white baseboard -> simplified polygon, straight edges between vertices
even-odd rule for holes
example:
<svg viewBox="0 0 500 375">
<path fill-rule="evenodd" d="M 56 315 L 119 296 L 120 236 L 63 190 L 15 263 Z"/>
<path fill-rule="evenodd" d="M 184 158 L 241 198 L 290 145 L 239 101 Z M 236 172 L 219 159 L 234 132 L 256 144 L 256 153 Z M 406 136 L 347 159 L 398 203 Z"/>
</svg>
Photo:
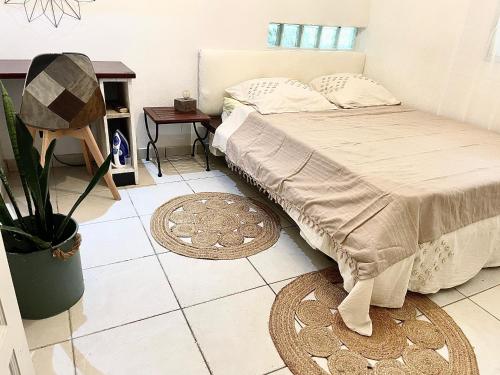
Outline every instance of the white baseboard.
<svg viewBox="0 0 500 375">
<path fill-rule="evenodd" d="M 69 154 L 57 155 L 58 158 L 64 162 L 71 164 L 76 165 L 84 164 L 83 154 L 79 153 L 75 153 L 73 154 Z M 6 159 L 5 162 L 8 171 L 13 172 L 18 171 L 17 165 L 14 159 Z M 53 162 L 52 167 L 61 167 L 66 166 L 53 158 Z"/>
<path fill-rule="evenodd" d="M 164 147 L 158 147 L 160 158 L 164 159 L 170 156 L 174 156 L 191 155 L 191 145 L 180 145 L 182 146 Z M 83 165 L 84 163 L 83 155 L 80 153 L 74 153 L 72 154 L 57 155 L 62 161 L 70 164 L 79 165 Z M 4 160 L 7 170 L 12 172 L 17 171 L 17 166 L 14 159 L 8 159 Z M 146 148 L 140 148 L 137 150 L 138 156 L 138 160 L 146 159 Z M 53 159 L 53 167 L 64 167 L 65 165 Z M 195 152 L 198 153 L 203 153 L 203 150 L 201 146 L 197 145 Z M 155 158 L 154 152 L 150 146 L 150 158 Z"/>
<path fill-rule="evenodd" d="M 188 145 L 182 145 L 180 146 L 162 147 L 158 147 L 160 158 L 164 159 L 170 156 L 175 156 L 190 155 L 192 150 L 192 146 Z M 146 159 L 146 148 L 138 148 L 138 160 Z M 195 153 L 202 153 L 203 151 L 201 146 L 197 145 L 195 149 Z M 154 152 L 151 146 L 150 149 L 150 158 L 155 158 Z"/>
</svg>

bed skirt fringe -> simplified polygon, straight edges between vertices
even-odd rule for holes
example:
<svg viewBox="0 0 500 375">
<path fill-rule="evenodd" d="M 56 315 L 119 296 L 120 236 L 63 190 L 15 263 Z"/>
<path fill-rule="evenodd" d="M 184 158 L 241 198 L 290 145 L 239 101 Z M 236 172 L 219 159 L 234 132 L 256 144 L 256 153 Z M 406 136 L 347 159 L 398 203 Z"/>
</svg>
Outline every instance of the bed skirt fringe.
<svg viewBox="0 0 500 375">
<path fill-rule="evenodd" d="M 263 185 L 257 180 L 230 160 L 226 155 L 225 159 L 231 171 L 238 173 L 242 177 L 250 184 L 258 188 L 260 193 L 262 192 L 268 195 L 270 199 L 278 204 L 284 209 L 288 211 L 294 210 L 299 212 L 299 221 L 311 227 L 320 235 L 328 235 L 333 245 L 333 249 L 337 257 L 337 262 L 340 263 L 347 264 L 355 281 L 358 281 L 358 273 L 357 262 L 352 257 L 333 236 L 320 227 L 314 219 L 305 214 L 303 209 L 298 208 L 290 202 Z"/>
</svg>

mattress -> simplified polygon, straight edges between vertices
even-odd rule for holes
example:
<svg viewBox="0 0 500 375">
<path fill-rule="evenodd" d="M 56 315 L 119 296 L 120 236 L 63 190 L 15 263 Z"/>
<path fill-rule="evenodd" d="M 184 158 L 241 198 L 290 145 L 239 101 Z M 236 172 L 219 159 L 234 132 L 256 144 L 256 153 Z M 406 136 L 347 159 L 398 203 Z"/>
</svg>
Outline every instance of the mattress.
<svg viewBox="0 0 500 375">
<path fill-rule="evenodd" d="M 346 324 L 352 329 L 364 335 L 371 335 L 371 323 L 368 314 L 370 304 L 388 307 L 401 307 L 407 290 L 425 293 L 432 293 L 444 288 L 456 286 L 470 279 L 482 268 L 500 265 L 500 240 L 499 235 L 500 215 L 479 221 L 442 235 L 438 239 L 420 244 L 415 253 L 395 263 L 373 278 L 361 280 L 352 277 L 351 270 L 344 262 L 339 261 L 339 267 L 344 279 L 344 288 L 350 293 L 339 309 Z M 287 206 L 288 213 L 299 225 L 302 235 L 312 247 L 320 250 L 338 261 L 338 253 L 330 236 L 322 234 L 302 219 L 300 213 Z M 219 128 L 214 137 L 213 145 L 225 153 L 228 140 L 254 110 L 250 106 L 236 109 Z M 472 243 L 474 251 L 470 251 Z"/>
</svg>

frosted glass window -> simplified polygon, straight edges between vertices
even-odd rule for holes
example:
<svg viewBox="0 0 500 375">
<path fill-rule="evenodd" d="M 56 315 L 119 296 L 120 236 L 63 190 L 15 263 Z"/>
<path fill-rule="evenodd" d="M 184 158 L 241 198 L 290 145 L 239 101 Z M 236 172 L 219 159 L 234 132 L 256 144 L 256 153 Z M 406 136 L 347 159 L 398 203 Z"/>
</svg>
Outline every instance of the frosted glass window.
<svg viewBox="0 0 500 375">
<path fill-rule="evenodd" d="M 319 48 L 322 49 L 335 49 L 336 46 L 338 27 L 331 27 L 325 26 L 323 27 L 322 27 L 319 44 Z"/>
<path fill-rule="evenodd" d="M 301 29 L 301 25 L 288 24 L 284 24 L 281 39 L 281 46 L 287 48 L 298 47 L 299 38 L 299 34 Z"/>
<path fill-rule="evenodd" d="M 357 29 L 354 27 L 341 27 L 339 31 L 338 37 L 337 46 L 336 48 L 342 50 L 348 50 L 353 49 L 357 32 Z"/>
<path fill-rule="evenodd" d="M 341 27 L 333 26 L 311 25 L 290 24 L 280 23 L 270 23 L 268 27 L 268 32 L 267 41 L 269 47 L 297 48 L 314 49 L 333 49 L 350 50 L 354 48 L 357 34 L 357 27 Z"/>
<path fill-rule="evenodd" d="M 269 24 L 268 33 L 268 45 L 271 46 L 276 46 L 280 44 L 280 42 L 281 24 L 274 23 L 270 23 L 272 24 Z"/>
<path fill-rule="evenodd" d="M 302 31 L 300 46 L 302 48 L 315 48 L 317 47 L 318 39 L 318 35 L 320 30 L 320 26 L 308 25 L 304 25 Z"/>
</svg>

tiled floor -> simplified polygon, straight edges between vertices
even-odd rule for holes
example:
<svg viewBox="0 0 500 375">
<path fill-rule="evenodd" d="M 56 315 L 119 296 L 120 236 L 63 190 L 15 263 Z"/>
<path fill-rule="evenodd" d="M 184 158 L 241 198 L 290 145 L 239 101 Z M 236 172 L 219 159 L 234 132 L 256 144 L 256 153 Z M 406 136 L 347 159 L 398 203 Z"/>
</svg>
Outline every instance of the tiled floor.
<svg viewBox="0 0 500 375">
<path fill-rule="evenodd" d="M 279 214 L 283 228 L 280 239 L 273 248 L 248 258 L 231 261 L 211 261 L 186 258 L 170 252 L 156 243 L 149 234 L 149 221 L 154 209 L 174 196 L 204 191 L 224 191 L 264 199 L 262 195 L 225 167 L 223 161 L 217 160 L 212 172 L 205 172 L 201 162 L 187 157 L 177 157 L 163 163 L 164 177 L 157 178 L 154 164 L 148 163 L 141 167 L 142 185 L 138 187 L 121 189 L 122 201 L 114 202 L 105 186 L 100 185 L 76 213 L 83 239 L 81 252 L 86 288 L 83 299 L 67 312 L 46 320 L 25 322 L 25 327 L 38 375 L 66 374 L 133 375 L 201 375 L 206 374 L 225 375 L 291 375 L 276 351 L 268 333 L 268 317 L 276 292 L 299 275 L 329 266 L 333 262 L 307 245 L 289 217 L 275 205 L 271 205 Z M 438 293 L 431 298 L 446 310 L 462 328 L 475 348 L 482 374 L 500 374 L 500 366 L 497 345 L 500 334 L 500 268 L 483 270 L 471 281 L 457 288 Z M 67 212 L 88 179 L 83 169 L 54 169 L 52 192 L 60 212 Z"/>
</svg>

